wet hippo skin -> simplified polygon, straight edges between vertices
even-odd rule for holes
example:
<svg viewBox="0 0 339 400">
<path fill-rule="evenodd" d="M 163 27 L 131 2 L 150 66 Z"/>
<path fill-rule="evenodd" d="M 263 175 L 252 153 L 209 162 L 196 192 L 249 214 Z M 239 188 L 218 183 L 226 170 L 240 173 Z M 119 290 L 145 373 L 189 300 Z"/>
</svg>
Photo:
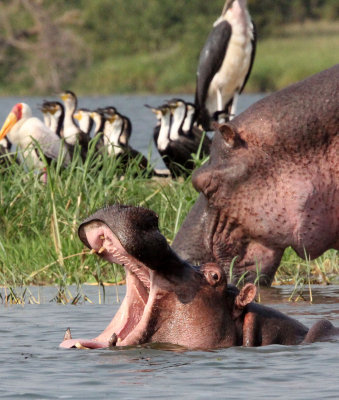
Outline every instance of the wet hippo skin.
<svg viewBox="0 0 339 400">
<path fill-rule="evenodd" d="M 228 272 L 232 261 L 236 257 L 233 269 L 235 281 L 245 273 L 245 281 L 253 282 L 259 274 L 261 284 L 270 285 L 285 249 L 290 245 L 300 257 L 316 258 L 329 248 L 339 249 L 339 64 L 303 81 L 290 86 L 259 101 L 228 123 L 217 126 L 212 144 L 209 162 L 194 172 L 193 184 L 201 194 L 184 222 L 173 243 L 173 249 L 184 259 L 191 263 L 216 262 Z"/>
<path fill-rule="evenodd" d="M 97 211 L 80 225 L 78 233 L 84 244 L 106 261 L 123 264 L 126 272 L 126 295 L 118 311 L 106 329 L 94 339 L 72 339 L 69 329 L 60 345 L 64 348 L 97 348 L 119 346 L 134 346 L 152 342 L 161 343 L 169 343 L 193 349 L 209 349 L 234 346 L 257 346 L 273 344 L 291 345 L 320 340 L 325 340 L 339 332 L 329 321 L 323 320 L 310 329 L 297 321 L 273 309 L 255 303 L 256 287 L 251 283 L 247 283 L 240 291 L 234 285 L 228 285 L 225 270 L 216 263 L 206 263 L 196 267 L 184 261 L 174 252 L 158 229 L 158 218 L 154 212 L 140 207 L 116 205 Z"/>
</svg>

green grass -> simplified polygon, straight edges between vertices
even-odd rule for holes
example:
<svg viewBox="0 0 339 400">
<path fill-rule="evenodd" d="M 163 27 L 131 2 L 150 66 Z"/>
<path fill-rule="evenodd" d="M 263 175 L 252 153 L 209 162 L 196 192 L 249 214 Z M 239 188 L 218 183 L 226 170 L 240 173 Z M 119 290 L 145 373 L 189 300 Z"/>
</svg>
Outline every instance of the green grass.
<svg viewBox="0 0 339 400">
<path fill-rule="evenodd" d="M 188 34 L 183 34 L 178 41 L 169 42 L 165 47 L 150 51 L 141 50 L 131 54 L 117 53 L 109 49 L 83 64 L 73 75 L 67 87 L 82 95 L 91 94 L 134 93 L 194 93 L 199 52 L 204 42 L 198 43 Z M 313 21 L 300 24 L 277 27 L 275 35 L 261 39 L 259 34 L 256 57 L 250 78 L 244 92 L 271 92 L 282 88 L 332 66 L 338 62 L 339 35 L 339 26 L 337 22 L 321 21 L 317 22 Z M 20 73 L 15 76 L 20 78 L 2 79 L 0 83 L 2 95 L 26 95 L 51 94 L 32 90 L 32 78 L 28 71 L 20 67 Z"/>
<path fill-rule="evenodd" d="M 23 166 L 13 165 L 2 174 L 0 202 L 0 285 L 13 286 L 25 284 L 74 284 L 99 280 L 116 281 L 116 270 L 112 270 L 111 266 L 100 262 L 96 256 L 81 254 L 84 248 L 77 236 L 77 227 L 79 222 L 97 209 L 108 204 L 119 203 L 144 206 L 152 209 L 158 213 L 161 230 L 170 241 L 174 238 L 176 224 L 177 230 L 189 208 L 193 205 L 197 195 L 189 181 L 162 179 L 149 179 L 144 177 L 136 164 L 131 164 L 123 179 L 119 164 L 112 158 L 105 155 L 101 160 L 89 159 L 83 165 L 81 161 L 75 161 L 68 167 L 58 173 L 59 165 L 50 167 L 48 184 L 42 183 L 40 176 L 33 172 L 26 172 Z"/>
<path fill-rule="evenodd" d="M 282 28 L 278 36 L 266 39 L 258 42 L 256 58 L 250 80 L 246 89 L 248 91 L 257 92 L 274 91 L 285 87 L 288 85 L 334 65 L 338 62 L 339 34 L 339 26 L 337 23 L 323 22 L 309 22 L 302 25 L 292 25 Z"/>
<path fill-rule="evenodd" d="M 124 277 L 121 268 L 101 261 L 97 256 L 90 254 L 78 239 L 77 232 L 78 223 L 99 208 L 108 204 L 118 203 L 143 206 L 152 209 L 158 214 L 160 229 L 170 243 L 198 196 L 191 183 L 190 178 L 174 180 L 161 178 L 149 179 L 144 177 L 136 164 L 131 164 L 123 178 L 118 162 L 106 155 L 98 159 L 90 155 L 84 164 L 78 158 L 65 169 L 61 169 L 60 164 L 53 164 L 48 170 L 48 184 L 43 183 L 40 175 L 31 171 L 27 172 L 23 166 L 15 164 L 1 171 L 0 212 L 0 285 L 8 288 L 8 298 L 15 302 L 15 294 L 11 288 L 32 285 L 52 284 L 59 286 L 60 302 L 66 295 L 67 285 L 74 284 L 80 286 L 86 282 L 97 283 L 121 281 Z M 309 262 L 299 259 L 291 249 L 287 249 L 276 277 L 275 284 L 305 282 L 310 279 L 318 283 L 329 283 L 337 279 L 339 270 L 338 252 L 331 250 L 315 261 Z"/>
<path fill-rule="evenodd" d="M 189 37 L 183 36 L 181 42 L 175 42 L 164 49 L 159 49 L 153 52 L 142 52 L 131 55 L 121 55 L 108 52 L 104 58 L 95 59 L 89 64 L 78 70 L 69 86 L 81 95 L 95 93 L 105 94 L 120 93 L 194 93 L 195 89 L 196 72 L 200 48 L 197 43 L 191 43 Z M 279 29 L 277 36 L 258 40 L 255 62 L 250 78 L 246 86 L 245 92 L 271 92 L 285 87 L 290 84 L 298 81 L 332 66 L 338 62 L 339 34 L 339 25 L 334 22 L 310 22 L 300 25 L 289 25 Z M 17 87 L 14 89 L 16 94 L 20 92 Z"/>
</svg>

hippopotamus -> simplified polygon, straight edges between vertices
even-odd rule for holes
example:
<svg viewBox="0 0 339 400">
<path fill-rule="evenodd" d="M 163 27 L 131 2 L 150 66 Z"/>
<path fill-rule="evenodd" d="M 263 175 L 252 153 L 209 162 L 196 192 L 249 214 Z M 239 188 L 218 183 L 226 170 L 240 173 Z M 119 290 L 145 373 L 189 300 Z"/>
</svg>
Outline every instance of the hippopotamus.
<svg viewBox="0 0 339 400">
<path fill-rule="evenodd" d="M 326 320 L 319 321 L 310 329 L 297 321 L 275 310 L 253 302 L 256 294 L 256 286 L 248 282 L 240 291 L 234 285 L 228 285 L 225 270 L 216 263 L 206 263 L 198 267 L 194 266 L 183 260 L 174 252 L 158 229 L 158 216 L 152 211 L 144 208 L 121 205 L 115 205 L 101 209 L 85 220 L 79 227 L 78 234 L 83 243 L 94 252 L 107 261 L 122 264 L 126 272 L 126 295 L 118 311 L 106 329 L 94 339 L 72 339 L 68 329 L 60 346 L 64 348 L 101 348 L 117 346 L 134 346 L 153 342 L 160 343 L 170 343 L 192 349 L 210 349 L 242 345 L 247 346 L 269 345 L 274 343 L 287 345 L 311 342 L 326 339 L 331 335 L 338 334 L 339 330 Z"/>
<path fill-rule="evenodd" d="M 301 258 L 314 259 L 330 248 L 339 249 L 339 64 L 264 98 L 227 123 L 217 125 L 212 144 L 209 161 L 193 173 L 192 181 L 195 188 L 200 194 L 174 240 L 173 249 L 184 259 L 192 263 L 216 262 L 228 272 L 231 266 L 233 279 L 237 280 L 242 277 L 249 282 L 259 279 L 260 284 L 271 285 L 285 248 L 291 246 Z"/>
</svg>

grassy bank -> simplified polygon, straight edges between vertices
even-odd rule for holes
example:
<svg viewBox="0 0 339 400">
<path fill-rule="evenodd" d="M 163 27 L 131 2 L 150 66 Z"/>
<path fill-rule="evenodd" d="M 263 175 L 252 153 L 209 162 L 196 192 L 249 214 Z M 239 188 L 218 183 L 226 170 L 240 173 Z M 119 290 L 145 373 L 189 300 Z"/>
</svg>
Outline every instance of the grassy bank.
<svg viewBox="0 0 339 400">
<path fill-rule="evenodd" d="M 14 164 L 2 173 L 0 200 L 0 285 L 8 287 L 51 284 L 64 288 L 71 284 L 81 285 L 86 282 L 115 282 L 123 279 L 122 268 L 101 261 L 97 256 L 89 254 L 77 237 L 77 228 L 80 221 L 102 206 L 115 203 L 138 205 L 153 209 L 159 216 L 160 229 L 171 243 L 175 235 L 197 196 L 189 180 L 151 179 L 144 178 L 136 165 L 132 165 L 123 179 L 118 165 L 113 158 L 105 157 L 99 161 L 89 157 L 84 165 L 81 161 L 75 161 L 63 171 L 58 164 L 49 168 L 47 184 L 42 183 L 40 174 L 25 171 L 24 167 Z M 311 262 L 299 259 L 291 249 L 286 249 L 275 283 L 303 284 L 307 282 L 320 283 L 329 283 L 337 279 L 339 271 L 338 251 L 330 250 L 318 259 Z"/>
<path fill-rule="evenodd" d="M 82 95 L 90 94 L 135 93 L 194 93 L 197 65 L 200 51 L 206 39 L 210 25 L 206 25 L 206 21 L 198 19 L 196 29 L 200 34 L 193 34 L 188 28 L 193 28 L 190 24 L 178 38 L 166 37 L 165 31 L 158 39 L 158 45 L 147 46 L 147 41 L 134 44 L 135 50 L 131 52 L 131 43 L 127 43 L 125 36 L 118 40 L 108 40 L 104 33 L 94 42 L 94 38 L 85 32 L 82 38 L 88 43 L 88 58 L 77 66 L 67 82 L 63 84 L 64 88 L 69 88 Z M 259 33 L 256 58 L 251 76 L 244 92 L 272 92 L 332 66 L 338 62 L 337 51 L 339 44 L 339 26 L 337 22 L 321 21 L 311 21 L 300 24 L 278 26 L 271 36 L 262 38 Z M 35 88 L 32 74 L 20 64 L 15 71 L 10 64 L 7 72 L 0 73 L 0 83 L 1 95 L 26 95 L 51 94 L 51 90 Z M 43 72 L 38 74 L 39 79 L 47 79 Z M 85 53 L 80 47 L 76 49 L 85 57 Z M 92 53 L 89 51 L 93 46 Z"/>
</svg>

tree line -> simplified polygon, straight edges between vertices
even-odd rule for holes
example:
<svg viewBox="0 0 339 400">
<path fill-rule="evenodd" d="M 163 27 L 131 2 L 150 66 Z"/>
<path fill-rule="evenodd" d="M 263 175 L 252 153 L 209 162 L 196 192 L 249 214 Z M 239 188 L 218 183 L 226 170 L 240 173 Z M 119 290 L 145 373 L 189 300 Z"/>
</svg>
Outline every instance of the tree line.
<svg viewBox="0 0 339 400">
<path fill-rule="evenodd" d="M 30 94 L 47 93 L 72 84 L 75 75 L 93 62 L 103 62 L 113 55 L 122 56 L 170 51 L 174 44 L 179 43 L 182 47 L 182 57 L 186 57 L 187 64 L 196 59 L 214 20 L 220 14 L 224 1 L 219 0 L 123 0 L 57 0 L 2 0 L 0 4 L 0 86 L 3 92 L 8 90 L 22 92 L 22 87 Z M 249 9 L 258 31 L 259 39 L 276 35 L 280 26 L 290 23 L 322 19 L 339 19 L 339 4 L 337 0 L 248 0 Z"/>
</svg>

